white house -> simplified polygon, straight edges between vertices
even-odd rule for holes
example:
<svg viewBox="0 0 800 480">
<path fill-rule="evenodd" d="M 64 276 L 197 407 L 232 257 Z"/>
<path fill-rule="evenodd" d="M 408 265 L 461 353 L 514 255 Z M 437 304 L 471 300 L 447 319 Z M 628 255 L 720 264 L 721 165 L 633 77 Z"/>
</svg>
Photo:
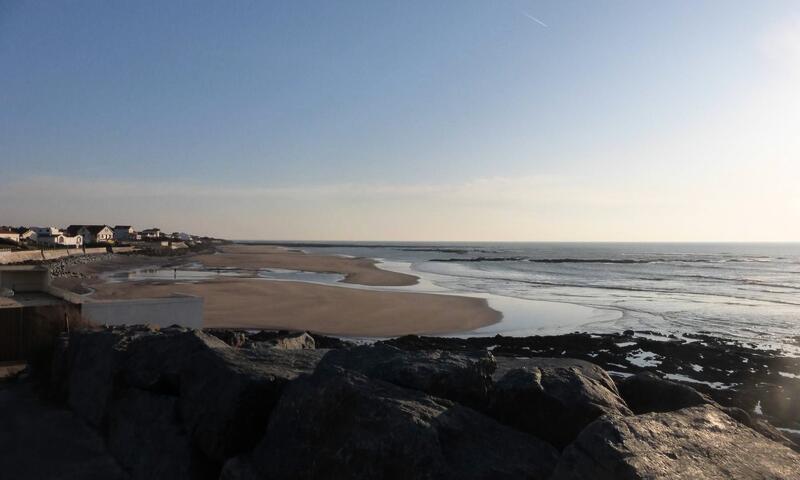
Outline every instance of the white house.
<svg viewBox="0 0 800 480">
<path fill-rule="evenodd" d="M 81 234 L 84 243 L 88 244 L 99 243 L 108 243 L 114 240 L 114 232 L 112 228 L 106 225 L 70 225 L 65 236 L 73 237 Z"/>
<path fill-rule="evenodd" d="M 114 239 L 120 241 L 128 241 L 136 239 L 136 233 L 132 226 L 126 225 L 116 225 L 113 230 Z"/>
<path fill-rule="evenodd" d="M 160 229 L 156 228 L 151 228 L 149 229 L 145 229 L 140 232 L 142 239 L 146 240 L 149 239 L 157 239 L 161 237 L 161 233 Z"/>
<path fill-rule="evenodd" d="M 20 236 L 18 232 L 14 229 L 5 227 L 0 227 L 0 239 L 11 241 L 15 243 L 20 243 Z"/>
<path fill-rule="evenodd" d="M 35 242 L 37 238 L 37 233 L 33 230 L 29 228 L 23 227 L 16 229 L 20 236 L 21 241 L 29 240 Z"/>
<path fill-rule="evenodd" d="M 58 235 L 62 233 L 61 228 L 49 226 L 43 227 L 34 226 L 29 228 L 34 231 L 38 235 Z"/>
<path fill-rule="evenodd" d="M 37 241 L 40 245 L 57 246 L 62 246 L 70 248 L 81 248 L 83 245 L 83 236 L 79 234 L 72 236 L 62 234 L 56 235 L 39 235 Z"/>
</svg>

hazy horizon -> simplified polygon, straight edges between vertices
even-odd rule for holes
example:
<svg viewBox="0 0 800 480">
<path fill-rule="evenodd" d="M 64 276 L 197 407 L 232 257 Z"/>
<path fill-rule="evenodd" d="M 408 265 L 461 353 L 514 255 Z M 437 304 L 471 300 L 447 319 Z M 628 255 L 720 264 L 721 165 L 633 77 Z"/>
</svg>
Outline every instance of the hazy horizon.
<svg viewBox="0 0 800 480">
<path fill-rule="evenodd" d="M 25 225 L 109 222 L 237 239 L 347 241 L 798 242 L 800 233 L 800 4 L 791 1 L 601 2 L 482 1 L 340 2 L 7 2 L 0 2 L 0 224 Z"/>
</svg>

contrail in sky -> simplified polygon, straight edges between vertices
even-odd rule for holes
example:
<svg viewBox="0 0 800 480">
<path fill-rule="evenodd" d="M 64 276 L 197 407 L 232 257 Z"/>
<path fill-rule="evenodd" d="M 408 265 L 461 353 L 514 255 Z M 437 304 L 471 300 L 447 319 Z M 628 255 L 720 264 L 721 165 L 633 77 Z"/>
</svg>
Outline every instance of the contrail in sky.
<svg viewBox="0 0 800 480">
<path fill-rule="evenodd" d="M 526 17 L 542 26 L 546 28 L 549 26 L 542 21 L 537 18 L 526 12 L 522 11 L 521 13 Z"/>
</svg>

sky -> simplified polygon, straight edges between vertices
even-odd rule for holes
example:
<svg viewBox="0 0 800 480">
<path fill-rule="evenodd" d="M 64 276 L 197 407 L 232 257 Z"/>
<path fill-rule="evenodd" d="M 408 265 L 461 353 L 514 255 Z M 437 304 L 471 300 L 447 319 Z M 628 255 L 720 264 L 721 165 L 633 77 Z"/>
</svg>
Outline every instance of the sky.
<svg viewBox="0 0 800 480">
<path fill-rule="evenodd" d="M 554 1 L 515 0 L 325 1 L 0 1 L 0 225 L 128 224 L 239 239 L 450 241 L 800 241 L 800 3 L 794 0 Z"/>
</svg>

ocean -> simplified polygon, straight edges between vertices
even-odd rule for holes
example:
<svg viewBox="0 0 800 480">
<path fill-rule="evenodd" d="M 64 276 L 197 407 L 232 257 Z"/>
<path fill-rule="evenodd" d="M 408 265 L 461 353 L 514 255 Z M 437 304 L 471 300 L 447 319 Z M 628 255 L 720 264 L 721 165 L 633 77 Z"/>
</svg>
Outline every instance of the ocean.
<svg viewBox="0 0 800 480">
<path fill-rule="evenodd" d="M 504 314 L 499 324 L 463 334 L 482 335 L 513 335 L 554 334 L 575 331 L 606 333 L 629 329 L 692 339 L 690 334 L 706 334 L 796 353 L 800 344 L 800 243 L 459 243 L 329 242 L 323 243 L 265 242 L 292 245 L 308 252 L 377 258 L 382 268 L 415 274 L 421 277 L 420 285 L 413 287 L 390 287 L 394 289 L 460 294 L 486 298 L 491 306 Z"/>
</svg>

